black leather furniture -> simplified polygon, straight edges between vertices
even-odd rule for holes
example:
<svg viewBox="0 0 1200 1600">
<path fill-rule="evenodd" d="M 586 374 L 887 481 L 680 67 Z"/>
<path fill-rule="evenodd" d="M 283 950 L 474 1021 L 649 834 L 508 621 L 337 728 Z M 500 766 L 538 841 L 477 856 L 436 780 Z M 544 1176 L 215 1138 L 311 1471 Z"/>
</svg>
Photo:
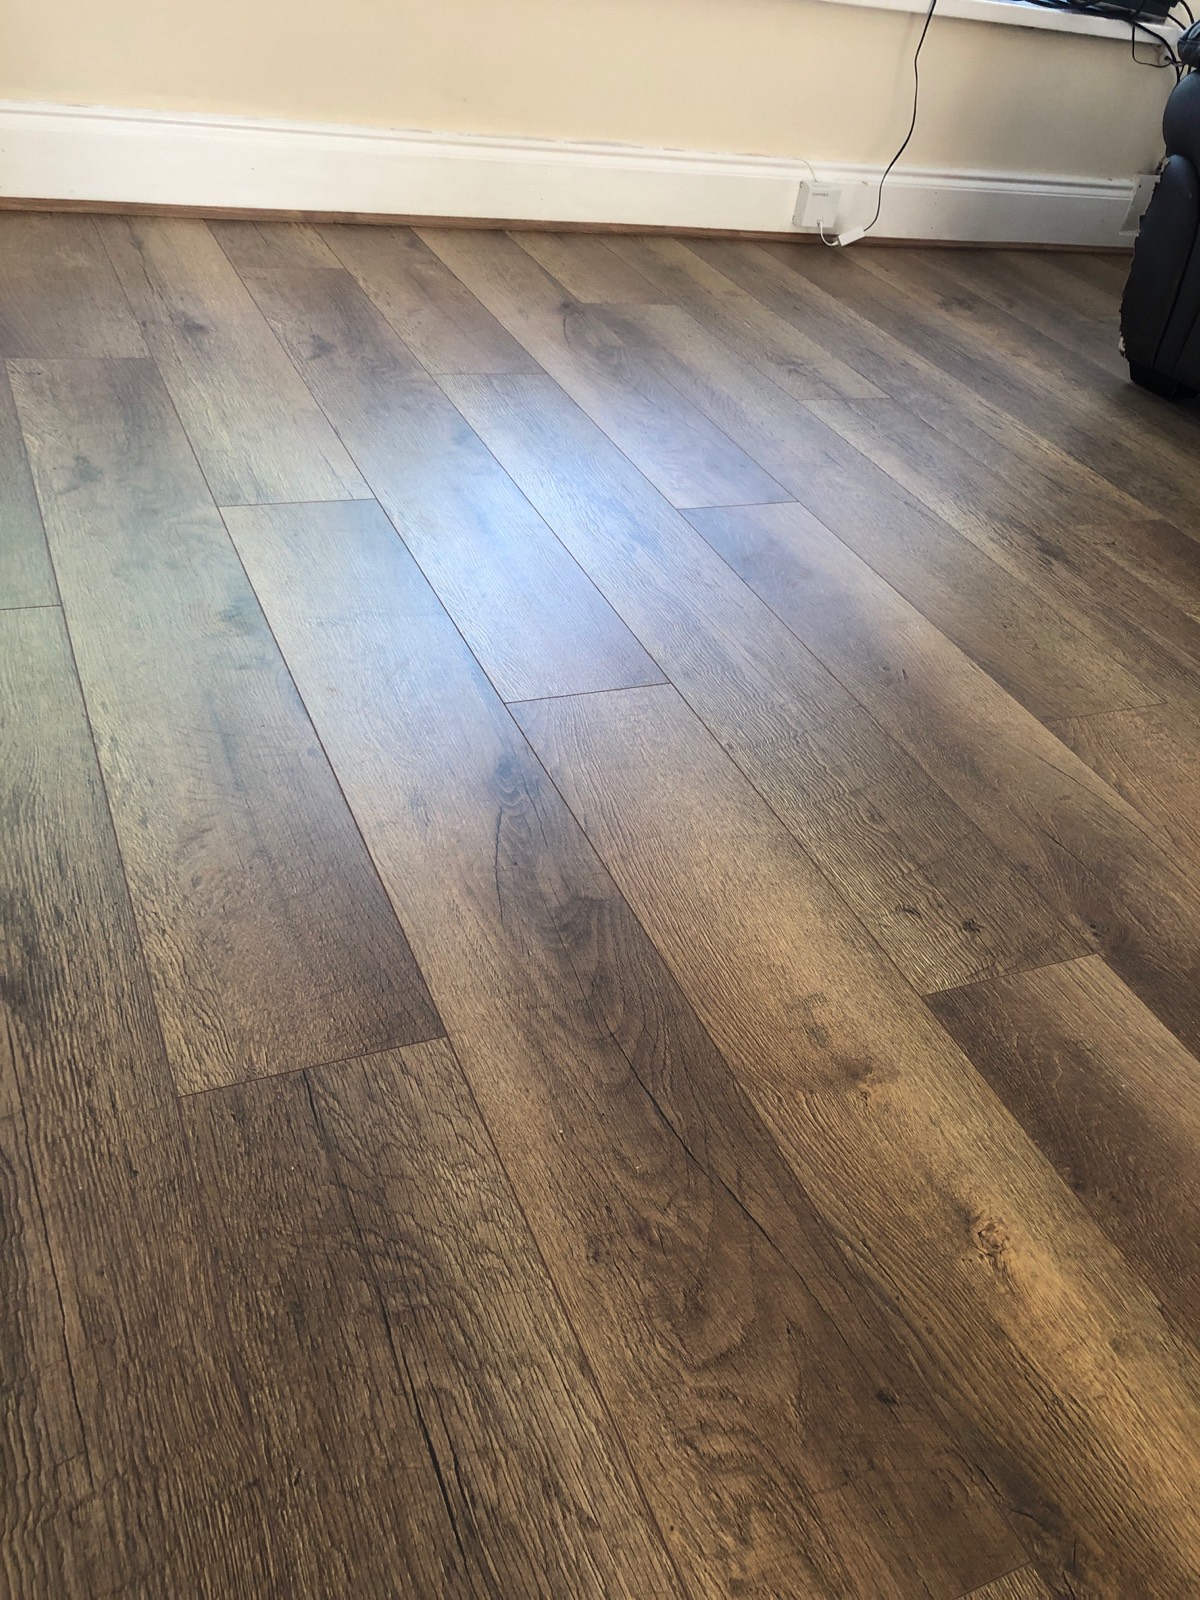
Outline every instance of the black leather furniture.
<svg viewBox="0 0 1200 1600">
<path fill-rule="evenodd" d="M 1200 73 L 1191 70 L 1170 94 L 1163 119 L 1167 160 L 1142 221 L 1122 304 L 1121 321 L 1123 347 L 1133 382 L 1171 399 L 1186 399 L 1200 393 Z M 1180 48 L 1190 44 L 1200 53 L 1200 36 L 1193 42 L 1185 35 Z"/>
</svg>

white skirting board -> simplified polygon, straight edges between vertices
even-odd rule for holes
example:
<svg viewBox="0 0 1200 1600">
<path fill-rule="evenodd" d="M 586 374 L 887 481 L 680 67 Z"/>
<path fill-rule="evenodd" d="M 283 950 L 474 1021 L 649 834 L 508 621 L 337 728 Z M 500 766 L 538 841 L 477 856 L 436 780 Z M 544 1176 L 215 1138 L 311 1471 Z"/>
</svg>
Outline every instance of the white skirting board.
<svg viewBox="0 0 1200 1600">
<path fill-rule="evenodd" d="M 0 196 L 8 198 L 222 208 L 777 232 L 790 231 L 799 184 L 813 170 L 802 160 L 548 140 L 435 133 L 109 108 L 0 101 Z M 888 179 L 876 235 L 893 238 L 1102 246 L 1117 245 L 1134 188 L 1134 179 L 901 168 Z M 847 186 L 839 230 L 865 222 L 873 209 L 879 170 L 814 160 L 817 177 Z"/>
</svg>

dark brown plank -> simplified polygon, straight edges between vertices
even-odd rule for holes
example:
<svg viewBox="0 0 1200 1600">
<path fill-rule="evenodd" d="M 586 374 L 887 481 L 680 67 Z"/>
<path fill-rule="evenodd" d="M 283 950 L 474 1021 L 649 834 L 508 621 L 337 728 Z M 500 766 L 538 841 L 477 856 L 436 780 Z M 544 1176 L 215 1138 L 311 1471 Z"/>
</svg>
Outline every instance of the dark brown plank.
<svg viewBox="0 0 1200 1600">
<path fill-rule="evenodd" d="M 964 1600 L 1053 1600 L 1051 1590 L 1047 1588 L 1034 1567 L 1026 1566 L 970 1593 Z"/>
<path fill-rule="evenodd" d="M 250 1427 L 268 1459 L 281 1465 L 265 1482 L 271 1518 L 300 1548 L 300 1593 L 318 1595 L 402 1594 L 463 1596 L 472 1592 L 451 1509 L 442 1497 L 439 1466 L 427 1445 L 419 1412 L 402 1367 L 406 1330 L 391 1330 L 357 1248 L 357 1235 L 325 1156 L 304 1073 L 188 1097 L 183 1104 L 183 1121 L 199 1181 L 225 1317 L 245 1375 L 243 1396 Z"/>
<path fill-rule="evenodd" d="M 418 234 L 538 361 L 674 505 L 761 503 L 792 498 L 786 491 L 648 365 L 616 339 L 595 311 L 576 302 L 509 237 L 481 232 L 421 229 Z"/>
<path fill-rule="evenodd" d="M 903 251 L 876 251 L 857 260 L 858 275 L 868 280 L 851 301 L 868 307 L 867 314 L 921 346 L 927 356 L 996 405 L 1045 433 L 1046 437 L 1156 513 L 1189 527 L 1199 525 L 1200 463 L 1194 426 L 1127 382 L 1103 372 L 1024 327 L 1019 321 L 930 268 L 919 273 L 903 264 Z"/>
<path fill-rule="evenodd" d="M 765 508 L 749 508 L 724 520 L 706 519 L 707 530 L 733 564 L 889 729 L 898 742 L 930 772 L 1058 913 L 1084 936 L 1095 939 L 1120 977 L 1187 1043 L 1200 1046 L 1200 898 L 1169 842 L 1035 719 L 1020 707 L 838 540 L 811 524 L 786 523 Z"/>
<path fill-rule="evenodd" d="M 895 402 L 817 404 L 813 409 L 839 434 L 1022 583 L 1039 593 L 1081 638 L 1094 640 L 1090 654 L 1105 659 L 1106 682 L 1096 685 L 1097 696 L 1113 695 L 1109 710 L 1149 703 L 1182 676 L 1186 693 L 1200 659 L 1200 632 L 1185 614 L 1162 603 L 1160 591 L 1144 581 L 1129 560 L 1114 561 L 1111 549 L 1078 524 L 1078 508 L 1055 509 L 1024 484 L 1016 460 L 1007 476 L 981 464 L 968 453 Z M 1152 648 L 1145 635 L 1152 635 L 1162 650 Z"/>
<path fill-rule="evenodd" d="M 259 274 L 250 279 L 259 303 L 318 398 L 354 451 L 385 509 L 505 700 L 662 681 L 660 671 L 436 385 L 418 369 L 410 353 L 348 275 L 324 273 Z"/>
<path fill-rule="evenodd" d="M 128 304 L 105 253 L 93 218 L 25 212 L 0 217 L 0 356 L 48 358 L 145 356 L 146 349 Z"/>
<path fill-rule="evenodd" d="M 1200 1327 L 1200 1063 L 1122 984 L 1100 957 L 1090 957 L 930 997 L 935 1015 L 1160 1301 L 1181 1337 L 1195 1340 Z"/>
<path fill-rule="evenodd" d="M 538 371 L 537 363 L 410 229 L 344 225 L 324 229 L 322 236 L 419 361 L 432 373 L 484 372 L 517 373 Z"/>
<path fill-rule="evenodd" d="M 612 239 L 592 235 L 523 231 L 509 236 L 536 262 L 560 284 L 566 293 L 581 303 L 651 303 L 665 299 L 662 291 L 610 247 Z"/>
<path fill-rule="evenodd" d="M 105 245 L 219 505 L 367 497 L 369 493 L 357 469 L 271 333 L 207 225 L 199 219 L 159 218 L 132 220 L 100 218 Z"/>
<path fill-rule="evenodd" d="M 1052 340 L 1125 381 L 1129 370 L 1119 348 L 1119 308 L 1114 298 L 1106 297 L 1101 311 L 1091 310 L 1085 287 L 1061 272 L 1054 261 L 1040 252 L 971 251 L 939 252 L 938 266 L 954 279 L 1030 327 L 1043 338 Z"/>
<path fill-rule="evenodd" d="M 0 799 L 7 826 L 3 1021 L 28 1130 L 29 1151 L 62 1300 L 50 1310 L 69 1350 L 74 1388 L 48 1397 L 60 1415 L 77 1405 L 93 1483 L 90 1501 L 73 1506 L 63 1493 L 73 1532 L 74 1581 L 50 1594 L 78 1600 L 114 1593 L 217 1596 L 288 1592 L 259 1482 L 262 1468 L 240 1398 L 241 1381 L 224 1328 L 173 1090 L 60 614 L 47 608 L 0 614 Z M 15 1486 L 7 1478 L 0 1490 L 9 1506 Z"/>
<path fill-rule="evenodd" d="M 319 230 L 311 224 L 288 222 L 223 221 L 214 219 L 207 222 L 207 227 L 237 272 L 301 268 L 340 268 L 342 263 L 323 239 Z"/>
<path fill-rule="evenodd" d="M 1191 712 L 1177 704 L 1050 723 L 1051 729 L 1070 749 L 1145 818 L 1162 837 L 1170 841 L 1194 876 L 1200 876 L 1200 727 L 1200 707 Z"/>
<path fill-rule="evenodd" d="M 0 362 L 0 610 L 16 607 L 54 605 L 59 600 L 39 509 L 6 371 Z"/>
<path fill-rule="evenodd" d="M 1081 952 L 1075 935 L 1067 935 L 1013 870 L 962 817 L 915 763 L 902 757 L 886 732 L 732 574 L 683 518 L 652 492 L 624 457 L 546 379 L 458 379 L 449 387 L 458 405 L 734 758 L 914 983 L 934 989 L 950 971 L 1029 965 Z"/>
<path fill-rule="evenodd" d="M 926 353 L 926 340 L 914 339 L 903 316 L 881 320 L 877 295 L 851 263 L 824 260 L 836 252 L 803 251 L 807 264 L 803 272 L 797 269 L 795 248 L 695 238 L 688 247 L 813 341 L 833 350 L 892 397 L 984 462 L 1009 472 L 1014 455 L 1021 461 L 1021 479 L 1034 483 L 1047 504 L 1074 505 L 1076 517 L 1146 516 L 1145 509 L 1134 497 L 1078 461 L 1023 417 L 997 404 L 931 358 L 937 347 Z"/>
<path fill-rule="evenodd" d="M 806 408 L 768 382 L 731 349 L 675 308 L 623 308 L 611 321 L 622 337 L 641 348 L 671 381 L 765 463 L 807 508 L 857 549 L 868 551 L 942 624 L 1041 714 L 1055 715 L 1057 706 L 1085 705 L 1094 710 L 1148 704 L 1157 695 L 1088 634 L 1078 615 L 1063 616 L 1052 589 L 1040 595 L 1015 560 L 1007 576 L 990 548 L 974 551 L 951 522 L 930 512 L 957 512 L 954 484 L 926 476 L 904 484 L 868 458 L 820 419 L 830 403 Z M 894 401 L 838 402 L 833 415 L 873 418 L 902 410 Z M 938 444 L 949 452 L 954 446 L 920 422 L 932 444 L 934 470 Z M 865 449 L 879 452 L 867 422 Z M 970 527 L 986 526 L 982 513 L 969 518 Z M 1000 534 L 991 541 L 1006 549 Z M 920 495 L 937 504 L 921 505 Z"/>
<path fill-rule="evenodd" d="M 1155 1302 L 1070 1191 L 833 896 L 804 854 L 669 686 L 536 703 L 520 710 L 521 723 L 626 896 L 864 1275 L 897 1310 L 896 1334 L 938 1391 L 1060 1589 L 1113 1598 L 1139 1592 L 1186 1594 L 1200 1583 L 1200 1517 L 1193 1492 L 1200 1463 L 1200 1362 L 1168 1333 Z"/>
<path fill-rule="evenodd" d="M 1183 531 L 1160 519 L 1120 518 L 1089 523 L 1071 530 L 1075 536 L 1093 540 L 1109 559 L 1133 572 L 1139 579 L 1155 588 L 1169 604 L 1193 616 L 1200 608 L 1200 543 Z"/>
<path fill-rule="evenodd" d="M 14 382 L 79 665 L 173 1066 L 181 1087 L 192 1089 L 428 1037 L 441 1030 L 419 974 L 156 373 L 148 362 L 14 363 Z"/>
<path fill-rule="evenodd" d="M 8 1028 L 0 1032 L 0 1304 L 3 1308 L 3 1330 L 0 1339 L 0 1391 L 5 1399 L 0 1412 L 0 1586 L 6 1594 L 37 1600 L 57 1600 L 82 1592 L 79 1529 L 73 1521 L 90 1491 L 90 1473 L 67 1347 L 58 1283 L 47 1237 L 42 1201 L 31 1163 Z M 7 662 L 0 658 L 0 680 L 5 716 L 10 714 Z M 10 643 L 0 627 L 0 650 Z"/>
<path fill-rule="evenodd" d="M 691 1593 L 955 1593 L 1012 1564 L 1013 1539 L 919 1400 L 841 1259 L 687 1007 L 402 547 L 379 525 L 348 544 L 349 558 L 330 572 L 323 540 L 298 521 L 285 538 L 277 516 L 244 512 L 236 537 L 387 881 L 401 903 L 470 1082 L 534 1234 Z M 641 1593 L 675 1592 L 663 1567 Z M 853 1327 L 860 1357 L 838 1330 Z"/>
<path fill-rule="evenodd" d="M 668 302 L 681 307 L 740 351 L 752 364 L 793 396 L 802 400 L 838 396 L 849 398 L 879 398 L 883 392 L 869 379 L 812 336 L 781 317 L 723 273 L 696 254 L 682 239 L 645 235 L 612 239 L 609 247 L 659 286 Z M 827 344 L 837 344 L 837 330 Z"/>
<path fill-rule="evenodd" d="M 623 1597 L 638 1600 L 664 1580 L 659 1541 L 647 1524 L 642 1493 L 452 1051 L 442 1043 L 312 1073 L 313 1106 L 358 1228 L 362 1248 L 433 1448 L 478 1594 Z"/>
</svg>

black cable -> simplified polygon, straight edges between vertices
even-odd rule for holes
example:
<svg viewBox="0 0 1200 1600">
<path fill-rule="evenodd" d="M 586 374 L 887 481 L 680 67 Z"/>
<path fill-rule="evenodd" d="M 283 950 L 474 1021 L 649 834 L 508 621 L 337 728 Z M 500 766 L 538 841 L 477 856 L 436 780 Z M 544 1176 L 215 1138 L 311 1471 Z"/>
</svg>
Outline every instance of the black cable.
<svg viewBox="0 0 1200 1600">
<path fill-rule="evenodd" d="M 913 57 L 913 78 L 914 84 L 912 114 L 910 124 L 904 139 L 884 171 L 880 180 L 875 211 L 873 217 L 864 230 L 864 234 L 870 232 L 878 221 L 881 211 L 884 186 L 888 177 L 910 142 L 916 126 L 919 96 L 919 58 L 938 0 L 931 0 Z"/>
<path fill-rule="evenodd" d="M 1183 76 L 1183 68 L 1171 45 L 1164 36 L 1140 21 L 1136 17 L 1130 18 L 1131 28 L 1131 56 L 1136 64 L 1156 68 L 1170 66 L 1174 68 L 1177 84 Z M 1167 58 L 1166 62 L 1142 62 L 1136 56 L 1136 32 L 1137 28 L 1154 39 L 1165 53 Z"/>
<path fill-rule="evenodd" d="M 1131 13 L 1107 5 L 1102 0 L 1041 0 L 1028 0 L 1028 2 L 1049 9 L 1071 14 L 1089 15 L 1128 23 L 1131 29 L 1131 58 L 1136 64 L 1158 70 L 1168 67 L 1173 68 L 1178 82 L 1183 74 L 1183 67 L 1169 41 L 1161 34 L 1140 20 L 1141 7 Z M 1136 33 L 1138 29 L 1155 41 L 1167 58 L 1162 61 L 1141 61 L 1136 55 Z M 1187 0 L 1177 0 L 1190 17 L 1191 13 Z"/>
</svg>

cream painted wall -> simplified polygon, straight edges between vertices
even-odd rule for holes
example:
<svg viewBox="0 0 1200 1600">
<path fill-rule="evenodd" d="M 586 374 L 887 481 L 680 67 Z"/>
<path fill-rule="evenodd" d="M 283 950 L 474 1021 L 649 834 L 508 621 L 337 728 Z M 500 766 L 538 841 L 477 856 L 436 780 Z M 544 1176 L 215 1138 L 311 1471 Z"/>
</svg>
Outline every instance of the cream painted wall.
<svg viewBox="0 0 1200 1600">
<path fill-rule="evenodd" d="M 855 162 L 886 160 L 906 127 L 911 93 L 911 54 L 922 20 L 914 15 L 802 0 L 385 0 L 207 0 L 204 4 L 165 0 L 6 0 L 0 97 L 490 134 L 513 134 Z M 1126 46 L 1107 40 L 936 17 L 923 56 L 921 116 L 905 164 L 1121 177 L 1146 169 L 1159 155 L 1158 123 L 1170 75 L 1134 66 Z"/>
</svg>

